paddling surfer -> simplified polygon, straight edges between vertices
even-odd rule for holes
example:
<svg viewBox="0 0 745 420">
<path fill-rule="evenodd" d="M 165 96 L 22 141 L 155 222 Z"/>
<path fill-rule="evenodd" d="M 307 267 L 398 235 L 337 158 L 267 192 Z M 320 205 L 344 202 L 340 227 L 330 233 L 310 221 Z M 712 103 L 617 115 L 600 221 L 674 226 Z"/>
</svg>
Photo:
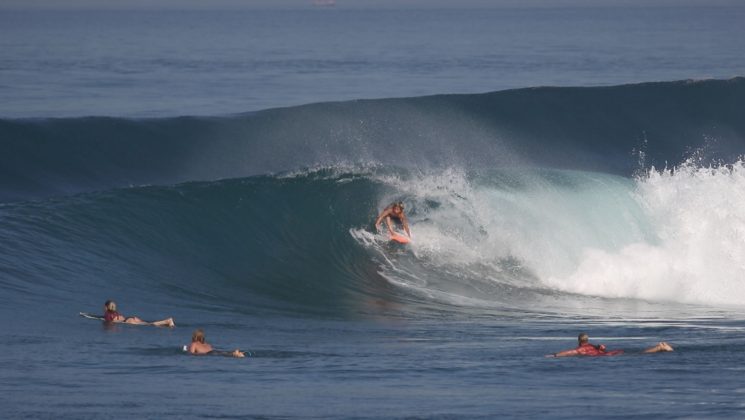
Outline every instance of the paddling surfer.
<svg viewBox="0 0 745 420">
<path fill-rule="evenodd" d="M 395 234 L 392 223 L 392 219 L 395 219 L 403 228 L 409 238 L 411 238 L 411 234 L 407 218 L 404 212 L 404 202 L 398 201 L 385 208 L 378 217 L 375 222 L 375 226 L 378 231 L 380 231 L 380 225 L 383 220 L 385 220 L 388 230 L 391 235 Z"/>
<path fill-rule="evenodd" d="M 104 321 L 112 323 L 124 323 L 136 325 L 146 325 L 161 326 L 174 327 L 175 325 L 173 318 L 168 318 L 163 320 L 151 322 L 144 321 L 136 316 L 130 317 L 126 317 L 120 314 L 117 310 L 116 303 L 112 300 L 106 300 L 104 307 L 105 310 L 104 315 Z"/>
<path fill-rule="evenodd" d="M 191 344 L 188 347 L 187 351 L 191 354 L 195 355 L 216 354 L 240 358 L 245 357 L 245 353 L 236 348 L 233 352 L 225 351 L 219 351 L 214 349 L 210 344 L 206 342 L 203 330 L 198 329 L 193 332 Z"/>
<path fill-rule="evenodd" d="M 589 336 L 585 333 L 580 333 L 578 337 L 578 348 L 563 351 L 545 356 L 548 357 L 586 356 L 609 356 L 623 354 L 624 350 L 618 350 L 608 351 L 604 344 L 596 345 L 589 343 Z M 661 342 L 656 345 L 641 351 L 643 353 L 671 352 L 675 350 L 667 342 Z"/>
</svg>

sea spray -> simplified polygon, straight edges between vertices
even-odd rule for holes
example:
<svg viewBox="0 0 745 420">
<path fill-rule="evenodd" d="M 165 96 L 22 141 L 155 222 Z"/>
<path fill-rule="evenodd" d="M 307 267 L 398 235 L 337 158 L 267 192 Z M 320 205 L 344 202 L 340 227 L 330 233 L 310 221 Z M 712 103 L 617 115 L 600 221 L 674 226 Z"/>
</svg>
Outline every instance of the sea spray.
<svg viewBox="0 0 745 420">
<path fill-rule="evenodd" d="M 406 203 L 415 239 L 410 246 L 410 257 L 385 258 L 380 260 L 381 272 L 394 283 L 418 288 L 429 297 L 436 292 L 446 296 L 448 302 L 456 304 L 475 299 L 481 300 L 480 305 L 500 307 L 513 300 L 516 293 L 533 295 L 537 289 L 546 289 L 546 285 L 540 281 L 558 273 L 568 274 L 573 272 L 581 261 L 583 250 L 588 247 L 612 251 L 631 243 L 654 240 L 639 203 L 633 199 L 633 181 L 627 178 L 593 172 L 538 170 L 465 171 L 461 169 L 450 168 L 444 171 L 413 174 L 407 177 L 382 177 L 376 179 L 388 188 L 380 207 L 389 201 L 403 199 Z M 377 250 L 374 254 L 386 255 L 385 250 L 368 240 L 358 231 L 352 233 L 363 246 Z"/>
<path fill-rule="evenodd" d="M 563 291 L 601 296 L 659 300 L 716 305 L 745 305 L 745 214 L 745 164 L 740 160 L 731 165 L 698 166 L 691 161 L 677 167 L 660 170 L 651 169 L 643 176 L 637 178 L 635 197 L 644 210 L 654 230 L 656 240 L 634 242 L 614 251 L 604 250 L 589 246 L 584 250 L 582 259 L 576 270 L 568 276 L 550 276 L 546 283 Z"/>
</svg>

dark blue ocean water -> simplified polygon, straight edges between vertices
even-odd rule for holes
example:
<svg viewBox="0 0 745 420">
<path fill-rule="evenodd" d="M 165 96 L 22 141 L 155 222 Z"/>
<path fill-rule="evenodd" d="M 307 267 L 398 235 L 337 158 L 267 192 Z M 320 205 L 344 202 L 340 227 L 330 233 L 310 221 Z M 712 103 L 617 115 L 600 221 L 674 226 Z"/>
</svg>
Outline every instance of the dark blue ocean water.
<svg viewBox="0 0 745 420">
<path fill-rule="evenodd" d="M 741 76 L 745 67 L 744 28 L 745 12 L 741 4 L 708 6 L 702 0 L 703 6 L 609 6 L 520 7 L 495 5 L 487 8 L 347 8 L 312 8 L 177 11 L 82 11 L 75 9 L 63 12 L 3 10 L 0 14 L 0 92 L 3 98 L 0 115 L 8 117 L 55 117 L 101 115 L 137 116 L 220 115 L 324 101 L 416 96 L 449 93 L 473 93 L 538 86 L 585 86 Z"/>
<path fill-rule="evenodd" d="M 745 347 L 745 162 L 745 38 L 743 5 L 568 6 L 410 7 L 349 7 L 341 2 L 335 7 L 247 7 L 236 10 L 0 10 L 0 312 L 6 339 L 0 358 L 0 400 L 7 418 L 577 418 L 742 418 L 745 412 L 742 376 Z M 393 245 L 371 228 L 378 211 L 394 200 L 405 201 L 414 236 L 410 246 Z M 175 329 L 107 324 L 77 316 L 79 312 L 101 313 L 104 300 L 115 299 L 122 313 L 150 320 L 175 317 Z M 627 352 L 619 357 L 554 359 L 543 356 L 572 347 L 583 330 L 596 342 Z M 189 356 L 180 351 L 198 327 L 218 349 L 241 348 L 251 353 L 246 359 Z M 674 345 L 676 352 L 646 355 L 639 352 L 662 340 Z"/>
</svg>

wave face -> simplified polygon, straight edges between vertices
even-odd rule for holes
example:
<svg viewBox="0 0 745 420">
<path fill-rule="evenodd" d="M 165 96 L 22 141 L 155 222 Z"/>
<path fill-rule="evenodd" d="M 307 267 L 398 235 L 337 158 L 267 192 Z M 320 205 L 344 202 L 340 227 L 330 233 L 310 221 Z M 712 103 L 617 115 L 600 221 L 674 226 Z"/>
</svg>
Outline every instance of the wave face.
<svg viewBox="0 0 745 420">
<path fill-rule="evenodd" d="M 160 301 L 241 311 L 299 311 L 303 313 L 355 315 L 390 310 L 420 313 L 467 310 L 523 314 L 606 313 L 611 306 L 631 301 L 633 310 L 671 305 L 744 306 L 745 222 L 741 210 L 745 205 L 745 167 L 738 157 L 743 153 L 745 78 L 726 81 L 683 82 L 586 89 L 562 88 L 528 89 L 487 94 L 322 104 L 224 118 L 7 120 L 0 123 L 3 203 L 0 207 L 0 283 L 19 302 L 38 299 L 63 301 L 84 298 L 89 302 L 109 293 L 147 290 Z M 405 201 L 415 237 L 411 246 L 393 246 L 371 226 L 379 210 L 396 199 Z"/>
<path fill-rule="evenodd" d="M 470 310 L 524 314 L 606 313 L 618 298 L 636 300 L 635 310 L 653 300 L 658 311 L 661 303 L 744 306 L 745 220 L 740 213 L 745 197 L 732 192 L 745 190 L 745 163 L 708 169 L 685 166 L 673 170 L 651 171 L 634 179 L 595 172 L 540 169 L 465 171 L 455 168 L 423 174 L 388 168 L 318 170 L 283 176 L 262 176 L 212 182 L 130 188 L 38 201 L 8 203 L 0 207 L 3 241 L 0 248 L 4 287 L 23 296 L 39 295 L 59 301 L 86 289 L 100 298 L 101 289 L 109 293 L 113 284 L 193 306 L 228 307 L 238 312 L 281 311 L 352 316 L 389 310 L 417 313 Z M 406 201 L 415 237 L 411 246 L 392 245 L 371 227 L 377 211 L 393 199 Z M 596 298 L 614 298 L 598 305 Z"/>
<path fill-rule="evenodd" d="M 126 119 L 97 117 L 66 119 L 0 120 L 0 201 L 21 200 L 137 185 L 168 185 L 189 181 L 209 181 L 293 171 L 305 168 L 371 164 L 414 169 L 531 167 L 598 171 L 629 176 L 639 165 L 634 151 L 643 151 L 647 165 L 674 166 L 682 162 L 692 150 L 706 150 L 706 159 L 733 162 L 745 149 L 742 142 L 745 137 L 745 78 L 719 81 L 653 83 L 613 87 L 521 89 L 484 94 L 452 95 L 315 104 L 219 118 Z"/>
</svg>

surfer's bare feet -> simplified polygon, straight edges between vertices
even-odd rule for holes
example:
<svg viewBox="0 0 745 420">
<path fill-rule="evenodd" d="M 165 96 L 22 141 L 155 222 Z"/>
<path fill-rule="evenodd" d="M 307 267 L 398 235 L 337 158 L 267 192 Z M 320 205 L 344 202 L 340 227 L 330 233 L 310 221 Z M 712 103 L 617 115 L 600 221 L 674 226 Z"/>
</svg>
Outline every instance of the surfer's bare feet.
<svg viewBox="0 0 745 420">
<path fill-rule="evenodd" d="M 643 352 L 646 353 L 667 352 L 671 352 L 675 350 L 668 343 L 664 342 L 660 342 L 655 346 L 648 349 Z"/>
<path fill-rule="evenodd" d="M 665 351 L 670 352 L 675 350 L 667 343 L 665 342 L 661 342 L 658 344 L 658 348 L 659 346 L 661 350 L 659 351 Z"/>
<path fill-rule="evenodd" d="M 175 327 L 175 324 L 173 318 L 169 318 L 161 321 L 156 321 L 150 324 L 152 325 L 171 328 Z"/>
</svg>

